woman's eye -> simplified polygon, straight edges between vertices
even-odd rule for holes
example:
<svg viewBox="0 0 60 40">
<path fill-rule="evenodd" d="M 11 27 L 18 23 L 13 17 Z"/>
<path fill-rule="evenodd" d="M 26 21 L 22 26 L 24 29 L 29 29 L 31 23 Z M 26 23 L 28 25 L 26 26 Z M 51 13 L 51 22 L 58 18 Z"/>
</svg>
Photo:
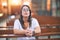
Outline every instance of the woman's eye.
<svg viewBox="0 0 60 40">
<path fill-rule="evenodd" d="M 23 11 L 29 11 L 29 9 L 23 9 Z"/>
</svg>

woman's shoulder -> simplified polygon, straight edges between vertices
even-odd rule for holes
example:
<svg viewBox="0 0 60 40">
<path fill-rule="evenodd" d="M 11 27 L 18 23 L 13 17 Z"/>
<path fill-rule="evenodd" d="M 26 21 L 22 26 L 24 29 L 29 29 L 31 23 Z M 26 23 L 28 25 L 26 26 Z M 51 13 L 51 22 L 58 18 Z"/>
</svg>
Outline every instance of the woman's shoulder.
<svg viewBox="0 0 60 40">
<path fill-rule="evenodd" d="M 30 18 L 33 20 L 31 21 L 36 21 L 38 19 L 34 18 Z"/>
<path fill-rule="evenodd" d="M 35 18 L 30 18 L 33 20 L 38 20 Z"/>
<path fill-rule="evenodd" d="M 19 22 L 19 19 L 15 19 L 15 22 Z"/>
</svg>

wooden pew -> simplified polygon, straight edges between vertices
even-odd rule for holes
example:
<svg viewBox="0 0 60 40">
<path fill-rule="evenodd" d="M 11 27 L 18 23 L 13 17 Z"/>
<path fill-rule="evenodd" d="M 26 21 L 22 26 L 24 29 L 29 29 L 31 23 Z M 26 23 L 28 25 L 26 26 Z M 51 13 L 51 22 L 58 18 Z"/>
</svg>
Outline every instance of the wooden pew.
<svg viewBox="0 0 60 40">
<path fill-rule="evenodd" d="M 49 29 L 49 28 L 48 29 L 46 28 L 46 29 L 45 28 L 44 29 L 42 29 L 42 33 L 35 34 L 34 36 L 36 36 L 37 39 L 36 40 L 58 40 L 58 39 L 60 40 L 60 38 L 53 38 L 53 39 L 50 38 L 51 35 L 60 35 L 60 28 L 59 29 L 53 29 L 51 28 Z M 13 29 L 5 29 L 5 30 L 0 30 L 0 38 L 17 38 L 17 37 L 23 37 L 24 35 L 15 35 L 13 34 Z M 38 39 L 39 36 L 48 36 L 48 39 Z M 1 27 L 1 28 L 12 28 L 12 27 Z M 51 30 L 50 29 L 51 29 Z"/>
<path fill-rule="evenodd" d="M 41 40 L 60 40 L 60 38 L 54 38 L 54 39 L 52 39 L 50 38 L 51 35 L 60 35 L 60 27 L 59 26 L 60 26 L 60 17 L 54 17 L 54 16 L 38 16 L 37 14 L 36 16 L 32 16 L 38 20 L 39 23 L 41 28 L 41 33 L 38 34 L 35 34 L 35 36 L 48 36 L 48 39 L 41 39 Z M 9 31 L 8 30 L 7 31 L 5 30 L 0 32 L 0 34 L 13 34 L 13 30 L 9 30 Z M 12 26 L 14 25 L 14 21 L 15 19 L 9 21 L 7 24 L 7 27 L 9 28 L 9 27 L 12 27 L 13 28 Z M 9 37 L 19 37 L 19 35 L 18 36 L 14 35 L 14 36 L 9 36 Z M 37 40 L 40 40 L 38 37 L 36 37 L 37 38 Z M 2 32 L 6 31 L 5 33 Z M 4 36 L 7 37 L 7 36 Z M 11 31 L 11 32 L 10 31 Z M 9 32 L 10 32 L 10 33 Z M 1 37 L 1 36 L 0 36 Z"/>
<path fill-rule="evenodd" d="M 48 39 L 46 39 L 46 40 L 52 40 L 50 37 L 51 35 L 56 35 L 57 34 L 57 35 L 60 35 L 60 27 L 59 26 L 60 26 L 60 17 L 54 17 L 54 16 L 32 16 L 38 19 L 40 26 L 41 26 L 41 35 L 45 35 L 45 36 L 48 36 Z M 57 38 L 56 40 L 58 40 Z M 46 34 L 45 34 L 46 33 Z M 45 39 L 44 39 L 45 40 Z M 54 40 L 55 40 L 55 39 Z"/>
</svg>

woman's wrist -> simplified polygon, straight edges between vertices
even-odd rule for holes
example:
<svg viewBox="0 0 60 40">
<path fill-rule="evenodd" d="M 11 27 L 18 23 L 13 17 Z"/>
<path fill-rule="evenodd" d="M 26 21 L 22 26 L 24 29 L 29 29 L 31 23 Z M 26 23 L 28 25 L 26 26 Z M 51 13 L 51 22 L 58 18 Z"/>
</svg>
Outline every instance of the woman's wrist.
<svg viewBox="0 0 60 40">
<path fill-rule="evenodd" d="M 26 34 L 26 30 L 23 30 L 23 33 Z"/>
<path fill-rule="evenodd" d="M 33 31 L 33 35 L 35 35 L 35 31 Z"/>
</svg>

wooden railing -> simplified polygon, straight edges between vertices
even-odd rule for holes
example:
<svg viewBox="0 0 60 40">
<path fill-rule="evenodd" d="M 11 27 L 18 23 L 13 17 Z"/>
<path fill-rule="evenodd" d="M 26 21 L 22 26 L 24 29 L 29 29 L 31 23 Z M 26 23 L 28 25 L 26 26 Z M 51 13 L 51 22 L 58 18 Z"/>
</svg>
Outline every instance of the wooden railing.
<svg viewBox="0 0 60 40">
<path fill-rule="evenodd" d="M 42 28 L 42 30 L 41 28 L 42 32 L 34 35 L 32 35 L 36 37 L 36 40 L 55 40 L 59 39 L 60 40 L 60 38 L 55 38 L 51 39 L 50 36 L 55 35 L 60 35 L 60 28 Z M 9 27 L 0 27 L 3 28 L 7 28 L 5 29 L 0 29 L 0 38 L 15 38 L 20 37 L 24 37 L 26 35 L 15 35 L 13 32 L 13 30 L 11 26 Z M 41 39 L 37 38 L 40 36 L 48 36 L 48 38 L 46 39 Z"/>
</svg>

